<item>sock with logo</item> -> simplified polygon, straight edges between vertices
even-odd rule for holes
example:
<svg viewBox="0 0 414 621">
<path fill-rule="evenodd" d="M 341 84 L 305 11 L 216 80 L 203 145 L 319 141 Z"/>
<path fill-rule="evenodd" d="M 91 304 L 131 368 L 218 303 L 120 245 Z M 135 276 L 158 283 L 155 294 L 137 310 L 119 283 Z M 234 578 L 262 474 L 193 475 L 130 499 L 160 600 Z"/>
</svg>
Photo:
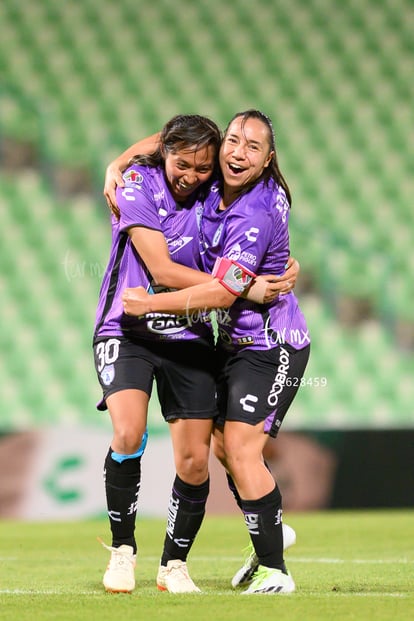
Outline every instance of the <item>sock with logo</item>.
<svg viewBox="0 0 414 621">
<path fill-rule="evenodd" d="M 209 490 L 209 477 L 205 482 L 200 485 L 192 485 L 184 482 L 176 475 L 169 501 L 167 525 L 163 551 L 161 559 L 161 565 L 166 566 L 169 560 L 178 559 L 185 561 L 202 522 L 205 512 L 205 508 Z"/>
<path fill-rule="evenodd" d="M 227 471 L 226 473 L 227 481 L 229 489 L 233 495 L 237 504 L 240 509 L 242 509 L 241 503 L 241 499 L 235 484 L 232 477 L 231 476 Z M 272 471 L 271 470 L 269 466 L 265 460 L 264 464 L 269 471 L 270 472 Z"/>
<path fill-rule="evenodd" d="M 110 449 L 105 460 L 104 478 L 108 513 L 112 535 L 112 547 L 118 547 L 125 544 L 132 546 L 136 554 L 137 547 L 134 535 L 138 500 L 141 478 L 141 456 L 137 457 L 130 455 L 119 455 Z"/>
<path fill-rule="evenodd" d="M 283 557 L 282 507 L 281 509 L 282 500 L 280 492 L 277 485 L 272 492 L 256 500 L 241 500 L 242 509 L 250 536 L 252 542 L 260 564 L 267 567 L 279 569 L 286 573 L 287 572 Z"/>
</svg>

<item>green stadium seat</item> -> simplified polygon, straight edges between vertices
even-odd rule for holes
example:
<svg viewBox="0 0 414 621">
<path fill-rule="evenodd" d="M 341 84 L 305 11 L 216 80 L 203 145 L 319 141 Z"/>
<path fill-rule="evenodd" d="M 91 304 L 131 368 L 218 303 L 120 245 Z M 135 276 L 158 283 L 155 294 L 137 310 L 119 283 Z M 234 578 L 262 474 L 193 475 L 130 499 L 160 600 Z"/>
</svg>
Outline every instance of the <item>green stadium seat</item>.
<svg viewBox="0 0 414 621">
<path fill-rule="evenodd" d="M 82 167 L 98 181 L 100 197 L 77 197 L 62 204 L 37 175 L 18 172 L 18 182 L 2 175 L 0 203 L 4 231 L 0 246 L 2 270 L 0 289 L 6 300 L 1 318 L 26 327 L 18 339 L 6 385 L 7 405 L 17 421 L 31 418 L 31 403 L 49 421 L 59 412 L 70 421 L 84 405 L 95 399 L 96 382 L 90 366 L 89 339 L 98 287 L 109 246 L 107 211 L 100 187 L 107 162 L 131 142 L 160 128 L 170 116 L 179 112 L 196 112 L 212 116 L 223 128 L 235 111 L 252 106 L 265 110 L 274 120 L 281 165 L 292 190 L 294 201 L 291 216 L 292 250 L 320 298 L 305 303 L 315 341 L 309 372 L 317 376 L 330 372 L 328 387 L 303 390 L 298 396 L 296 421 L 310 424 L 310 411 L 326 417 L 327 424 L 361 424 L 371 415 L 386 425 L 391 420 L 393 399 L 408 421 L 413 396 L 409 379 L 413 361 L 388 340 L 397 322 L 413 323 L 413 270 L 412 233 L 414 229 L 412 155 L 409 132 L 412 122 L 412 46 L 413 14 L 410 0 L 399 0 L 398 7 L 386 0 L 338 4 L 300 0 L 276 3 L 240 0 L 224 5 L 218 0 L 198 3 L 159 1 L 143 9 L 133 0 L 88 0 L 62 3 L 3 0 L 0 5 L 0 138 L 35 142 L 49 171 Z M 344 298 L 369 303 L 372 317 L 349 334 L 325 308 L 336 309 Z M 24 356 L 25 338 L 44 372 L 49 373 L 48 359 L 52 357 L 55 372 L 50 373 L 51 399 L 40 394 Z M 77 364 L 68 365 L 51 333 L 65 325 L 62 342 Z M 18 377 L 28 375 L 28 391 L 20 395 Z M 1 340 L 12 350 L 11 336 L 2 331 Z M 338 368 L 338 356 L 346 365 L 346 377 Z M 18 263 L 14 259 L 14 248 L 21 248 Z M 374 368 L 378 381 L 367 379 Z M 47 316 L 42 315 L 43 301 L 47 306 Z"/>
</svg>

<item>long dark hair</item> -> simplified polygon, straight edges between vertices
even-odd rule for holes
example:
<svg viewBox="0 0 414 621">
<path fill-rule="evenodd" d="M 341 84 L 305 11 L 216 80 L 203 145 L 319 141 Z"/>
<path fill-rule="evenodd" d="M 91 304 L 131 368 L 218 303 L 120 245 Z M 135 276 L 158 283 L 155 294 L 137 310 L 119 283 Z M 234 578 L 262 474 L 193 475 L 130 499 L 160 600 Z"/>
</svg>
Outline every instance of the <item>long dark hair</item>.
<svg viewBox="0 0 414 621">
<path fill-rule="evenodd" d="M 215 151 L 215 162 L 213 175 L 216 175 L 218 170 L 218 155 L 221 144 L 222 136 L 221 132 L 217 125 L 210 119 L 204 116 L 187 114 L 185 115 L 177 115 L 172 118 L 166 123 L 161 131 L 159 146 L 153 153 L 146 155 L 137 155 L 130 159 L 130 164 L 135 163 L 153 167 L 165 165 L 165 158 L 168 153 L 174 153 L 180 150 L 187 150 L 195 151 L 209 146 L 213 146 Z"/>
<path fill-rule="evenodd" d="M 288 184 L 280 170 L 278 162 L 273 125 L 269 117 L 265 114 L 258 110 L 250 109 L 243 112 L 239 112 L 235 114 L 228 124 L 224 134 L 225 136 L 231 124 L 236 118 L 242 117 L 242 128 L 248 119 L 253 118 L 260 120 L 267 128 L 268 132 L 269 147 L 269 151 L 273 151 L 273 155 L 271 160 L 269 166 L 265 168 L 259 178 L 254 181 L 254 185 L 261 181 L 268 182 L 271 178 L 280 186 L 283 188 L 290 206 L 292 203 L 292 199 Z"/>
</svg>

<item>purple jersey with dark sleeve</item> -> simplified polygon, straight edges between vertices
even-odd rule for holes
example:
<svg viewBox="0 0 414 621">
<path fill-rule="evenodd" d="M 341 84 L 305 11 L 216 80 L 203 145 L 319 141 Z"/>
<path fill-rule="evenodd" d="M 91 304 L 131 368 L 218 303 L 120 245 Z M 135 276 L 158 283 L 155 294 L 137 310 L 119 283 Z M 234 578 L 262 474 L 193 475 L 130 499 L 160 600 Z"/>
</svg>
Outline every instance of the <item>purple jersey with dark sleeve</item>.
<svg viewBox="0 0 414 621">
<path fill-rule="evenodd" d="M 120 221 L 112 216 L 112 242 L 109 261 L 102 282 L 96 315 L 95 337 L 110 336 L 138 336 L 142 338 L 154 340 L 186 340 L 203 337 L 210 338 L 210 329 L 202 322 L 193 322 L 186 316 L 168 315 L 164 313 L 152 313 L 140 318 L 129 316 L 124 313 L 121 297 L 124 288 L 141 286 L 152 293 L 152 277 L 132 243 L 127 231 L 130 227 L 140 226 L 159 231 L 164 234 L 172 261 L 200 270 L 202 266 L 199 251 L 199 232 L 196 213 L 198 205 L 190 204 L 185 207 L 178 207 L 170 192 L 162 168 L 133 165 L 123 175 L 125 188 L 117 188 L 117 201 L 121 214 Z"/>
<path fill-rule="evenodd" d="M 267 183 L 262 182 L 240 197 L 225 210 L 219 211 L 220 197 L 218 185 L 214 184 L 205 201 L 201 221 L 201 251 L 205 271 L 211 272 L 217 257 L 226 257 L 234 260 L 256 274 L 283 274 L 290 253 L 288 228 L 289 206 L 284 190 L 271 180 Z M 255 349 L 269 349 L 285 342 L 300 350 L 310 343 L 306 323 L 296 297 L 293 293 L 277 297 L 272 303 L 259 305 L 239 297 L 229 310 L 218 311 L 219 331 L 221 344 L 228 349 L 235 350 L 248 348 Z"/>
</svg>

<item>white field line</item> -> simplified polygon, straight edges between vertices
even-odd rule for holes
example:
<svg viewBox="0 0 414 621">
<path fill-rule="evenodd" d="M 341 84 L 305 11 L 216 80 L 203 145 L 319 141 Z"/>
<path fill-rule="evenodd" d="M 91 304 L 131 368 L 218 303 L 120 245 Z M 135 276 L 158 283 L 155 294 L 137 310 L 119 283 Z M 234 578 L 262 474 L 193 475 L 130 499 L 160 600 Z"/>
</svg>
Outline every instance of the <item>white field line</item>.
<svg viewBox="0 0 414 621">
<path fill-rule="evenodd" d="M 102 590 L 97 590 L 81 591 L 66 589 L 57 590 L 47 589 L 0 589 L 0 595 L 4 594 L 7 595 L 71 595 L 75 594 L 84 595 L 91 595 L 103 593 L 105 592 Z"/>
<path fill-rule="evenodd" d="M 312 557 L 288 557 L 289 563 L 307 563 L 330 564 L 414 564 L 414 561 L 406 558 L 386 559 L 346 559 L 323 557 L 318 558 Z M 242 557 L 240 556 L 222 556 L 218 557 L 204 556 L 200 556 L 191 556 L 191 561 L 214 562 L 240 562 Z M 150 562 L 159 561 L 159 557 L 153 556 L 140 556 L 140 560 Z M 21 560 L 17 557 L 4 557 L 0 556 L 0 562 L 16 562 Z"/>
<path fill-rule="evenodd" d="M 86 591 L 81 591 L 70 589 L 53 590 L 35 589 L 0 589 L 0 595 L 25 596 L 31 596 L 35 595 L 44 596 L 83 595 L 87 596 L 105 594 L 103 589 L 93 589 Z M 309 598 L 314 597 L 320 598 L 322 594 L 326 597 L 371 597 L 380 598 L 384 597 L 399 598 L 404 598 L 408 597 L 408 593 L 392 592 L 388 593 L 384 592 L 334 592 L 328 591 L 324 593 L 316 592 L 301 593 L 297 592 L 289 597 L 297 596 Z M 236 592 L 230 588 L 226 591 L 206 591 L 200 595 L 228 595 Z M 200 597 L 199 593 L 196 597 Z"/>
<path fill-rule="evenodd" d="M 286 559 L 289 563 L 308 563 L 331 564 L 410 564 L 414 564 L 414 559 L 412 560 L 406 558 L 386 559 L 344 559 L 323 557 L 319 558 L 311 557 L 294 557 L 287 554 Z M 214 563 L 221 562 L 241 562 L 243 556 L 222 556 L 218 557 L 202 556 L 196 555 L 198 556 L 191 556 L 191 561 L 214 562 Z M 159 557 L 149 556 L 142 556 L 141 560 L 150 562 L 159 561 Z"/>
<path fill-rule="evenodd" d="M 414 564 L 414 560 L 410 560 L 405 558 L 393 559 L 346 559 L 324 558 L 300 557 L 290 557 L 288 562 L 310 563 L 343 564 L 410 564 Z"/>
</svg>

